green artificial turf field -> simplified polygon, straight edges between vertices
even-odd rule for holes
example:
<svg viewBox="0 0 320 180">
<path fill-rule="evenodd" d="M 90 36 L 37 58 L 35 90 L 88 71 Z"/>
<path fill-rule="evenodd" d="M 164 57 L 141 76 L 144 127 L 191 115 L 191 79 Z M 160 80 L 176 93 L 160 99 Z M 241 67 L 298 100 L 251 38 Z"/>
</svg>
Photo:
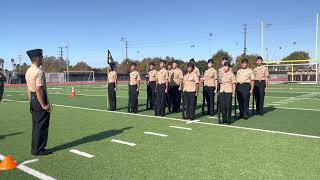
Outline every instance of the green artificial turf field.
<svg viewBox="0 0 320 180">
<path fill-rule="evenodd" d="M 126 114 L 127 108 L 128 94 L 126 85 L 119 86 L 117 94 L 117 112 L 106 111 L 106 87 L 102 85 L 80 85 L 76 87 L 77 97 L 71 97 L 71 86 L 57 86 L 48 88 L 50 101 L 54 104 L 54 109 L 51 115 L 48 148 L 54 151 L 53 155 L 39 157 L 30 155 L 31 129 L 31 118 L 25 88 L 6 88 L 4 97 L 7 101 L 0 104 L 0 157 L 11 154 L 18 163 L 38 159 L 17 169 L 0 172 L 0 179 L 36 179 L 36 175 L 45 175 L 44 178 L 65 179 L 231 179 L 320 179 L 320 107 L 320 85 L 271 85 L 266 97 L 266 114 L 262 116 L 254 116 L 247 120 L 237 120 L 230 126 L 217 124 L 216 116 L 210 118 L 202 115 L 201 110 L 202 97 L 201 92 L 198 101 L 198 108 L 196 113 L 198 122 L 189 123 L 181 119 L 181 113 L 168 114 L 163 118 L 153 116 L 153 111 L 145 111 L 146 94 L 145 87 L 141 87 L 141 92 L 139 96 L 139 114 Z M 71 148 L 95 156 L 91 158 L 70 152 Z M 111 140 L 119 140 L 134 143 L 129 145 L 117 143 Z M 151 135 L 144 132 L 158 133 L 164 136 Z"/>
</svg>

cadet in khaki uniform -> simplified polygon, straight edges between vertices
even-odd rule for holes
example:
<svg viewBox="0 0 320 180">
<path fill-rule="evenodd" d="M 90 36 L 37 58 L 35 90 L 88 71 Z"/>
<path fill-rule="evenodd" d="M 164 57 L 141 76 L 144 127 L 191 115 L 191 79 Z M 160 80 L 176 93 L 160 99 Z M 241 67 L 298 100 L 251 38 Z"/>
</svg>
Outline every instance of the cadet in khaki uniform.
<svg viewBox="0 0 320 180">
<path fill-rule="evenodd" d="M 165 67 L 165 62 L 166 61 L 162 60 L 160 62 L 160 69 L 157 73 L 157 77 L 156 94 L 156 98 L 155 115 L 158 116 L 165 116 L 166 99 L 166 95 L 168 91 L 168 80 L 169 76 L 168 72 Z"/>
<path fill-rule="evenodd" d="M 204 79 L 203 86 L 204 84 L 204 89 L 203 94 L 204 92 L 204 97 L 207 103 L 208 113 L 206 114 L 210 115 L 213 115 L 214 113 L 214 97 L 216 92 L 216 88 L 218 76 L 217 72 L 214 68 L 213 65 L 213 61 L 214 60 L 210 59 L 208 61 L 208 68 L 205 72 L 204 75 Z"/>
<path fill-rule="evenodd" d="M 268 80 L 269 74 L 268 69 L 266 66 L 262 65 L 262 62 L 263 60 L 261 56 L 258 56 L 256 59 L 256 63 L 257 67 L 255 68 L 254 69 L 255 82 L 254 83 L 254 96 L 256 103 L 256 113 L 263 115 L 265 93 L 268 87 Z"/>
<path fill-rule="evenodd" d="M 224 73 L 224 65 L 227 61 L 228 63 L 228 57 L 224 57 L 221 61 L 221 69 L 220 67 L 218 71 L 219 75 Z"/>
<path fill-rule="evenodd" d="M 2 68 L 0 68 L 0 103 L 2 101 L 4 90 L 4 83 L 6 80 L 6 78 L 2 71 Z"/>
<path fill-rule="evenodd" d="M 172 88 L 169 82 L 168 87 L 168 91 L 166 95 L 166 106 L 168 107 L 168 111 L 171 112 L 172 112 L 173 100 Z M 169 78 L 169 80 L 172 75 L 173 70 L 172 69 L 172 62 L 168 62 L 167 67 L 168 75 L 170 76 L 168 76 Z"/>
<path fill-rule="evenodd" d="M 117 83 L 117 74 L 114 70 L 114 67 L 112 66 L 111 65 L 109 70 L 108 77 L 108 94 L 109 106 L 109 110 L 111 111 L 115 111 L 116 109 L 116 99 Z"/>
<path fill-rule="evenodd" d="M 222 118 L 222 122 L 218 122 L 220 123 L 224 123 L 227 122 L 227 124 L 231 124 L 232 101 L 232 97 L 235 97 L 236 81 L 235 75 L 233 73 L 231 68 L 230 67 L 230 63 L 226 62 L 225 63 L 223 67 L 222 66 L 223 73 L 220 77 L 219 75 L 220 89 L 220 96 L 221 108 Z"/>
<path fill-rule="evenodd" d="M 187 67 L 187 73 L 184 77 L 183 82 L 184 101 L 186 105 L 186 119 L 194 120 L 195 116 L 195 109 L 196 103 L 195 103 L 197 95 L 198 95 L 199 87 L 199 76 L 193 71 L 194 69 L 194 65 L 193 63 L 189 63 Z"/>
<path fill-rule="evenodd" d="M 245 118 L 246 120 L 249 116 L 249 106 L 250 94 L 253 94 L 254 82 L 254 76 L 253 71 L 249 68 L 248 67 L 248 61 L 247 59 L 243 59 L 241 62 L 241 70 L 240 68 L 237 72 L 236 81 L 237 79 L 237 85 L 236 89 L 237 93 L 237 97 L 239 105 L 240 114 L 240 118 Z"/>
<path fill-rule="evenodd" d="M 198 67 L 196 67 L 195 61 L 193 57 L 192 60 L 191 58 L 189 62 L 193 64 L 194 65 L 194 69 L 193 72 L 198 76 L 199 80 L 200 83 L 200 78 L 201 74 L 200 76 L 200 71 Z M 195 98 L 195 108 L 197 105 L 197 95 Z"/>
<path fill-rule="evenodd" d="M 48 136 L 49 125 L 50 115 L 50 111 L 52 110 L 52 106 L 50 106 L 48 98 L 45 78 L 45 74 L 40 68 L 42 65 L 43 55 L 41 49 L 28 50 L 27 53 L 32 63 L 31 67 L 28 69 L 25 75 L 28 89 L 27 92 L 30 103 L 30 109 L 32 116 L 32 137 L 31 154 L 36 155 L 47 155 L 53 153 L 45 148 L 47 144 Z"/>
<path fill-rule="evenodd" d="M 155 68 L 155 66 L 154 62 L 151 62 L 149 65 L 148 79 L 147 84 L 147 98 L 148 100 L 147 105 L 147 109 L 154 109 L 155 99 L 156 77 L 157 71 L 153 68 Z"/>
<path fill-rule="evenodd" d="M 131 63 L 130 67 L 130 71 L 131 71 L 129 75 L 130 76 L 129 83 L 129 104 L 128 102 L 129 107 L 128 110 L 131 114 L 131 112 L 136 113 L 138 112 L 138 97 L 139 93 L 140 79 L 140 75 L 138 71 L 136 70 L 137 66 L 137 64 L 135 63 Z"/>
<path fill-rule="evenodd" d="M 176 61 L 173 61 L 172 64 L 172 71 L 171 75 L 169 72 L 169 86 L 171 87 L 171 91 L 172 95 L 170 96 L 172 99 L 173 104 L 172 111 L 174 112 L 178 112 L 180 111 L 181 95 L 182 88 L 183 74 L 182 70 L 178 67 L 178 65 Z"/>
</svg>

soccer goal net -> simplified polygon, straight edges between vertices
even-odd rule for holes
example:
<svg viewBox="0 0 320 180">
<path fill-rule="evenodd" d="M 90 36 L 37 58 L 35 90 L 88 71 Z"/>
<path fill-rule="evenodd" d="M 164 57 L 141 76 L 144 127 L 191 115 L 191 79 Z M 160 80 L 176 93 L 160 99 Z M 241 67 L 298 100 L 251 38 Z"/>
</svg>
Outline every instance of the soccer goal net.
<svg viewBox="0 0 320 180">
<path fill-rule="evenodd" d="M 65 81 L 68 82 L 95 82 L 95 78 L 94 71 L 64 71 Z"/>
<path fill-rule="evenodd" d="M 279 62 L 268 62 L 266 65 L 268 68 L 270 76 L 270 82 L 277 83 L 317 83 L 319 80 L 319 64 L 315 62 L 312 62 L 308 60 L 304 61 L 297 61 L 291 60 L 293 61 Z"/>
</svg>

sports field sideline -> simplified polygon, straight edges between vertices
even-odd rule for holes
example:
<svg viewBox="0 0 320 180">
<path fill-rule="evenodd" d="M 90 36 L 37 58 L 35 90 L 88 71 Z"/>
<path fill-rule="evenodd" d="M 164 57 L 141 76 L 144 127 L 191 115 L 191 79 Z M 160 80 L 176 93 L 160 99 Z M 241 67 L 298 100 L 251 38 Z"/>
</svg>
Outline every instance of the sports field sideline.
<svg viewBox="0 0 320 180">
<path fill-rule="evenodd" d="M 48 148 L 54 151 L 52 155 L 44 157 L 35 157 L 30 154 L 31 130 L 31 118 L 25 88 L 6 88 L 4 99 L 8 102 L 0 103 L 0 159 L 9 154 L 19 163 L 27 162 L 17 169 L 0 173 L 0 179 L 33 179 L 40 177 L 47 179 L 158 179 L 275 179 L 320 179 L 320 120 L 320 85 L 271 85 L 266 97 L 266 114 L 262 116 L 255 116 L 247 120 L 238 120 L 230 126 L 217 124 L 216 117 L 203 116 L 201 112 L 202 93 L 199 93 L 197 116 L 197 120 L 191 123 L 181 119 L 181 113 L 175 114 L 168 114 L 164 117 L 153 117 L 153 111 L 145 111 L 146 94 L 145 87 L 141 87 L 139 98 L 139 114 L 127 114 L 128 89 L 126 85 L 120 86 L 117 93 L 117 112 L 110 112 L 106 110 L 106 87 L 102 85 L 81 85 L 76 87 L 77 97 L 71 97 L 71 86 L 56 86 L 48 88 L 50 101 L 54 104 L 54 109 L 51 115 Z"/>
</svg>

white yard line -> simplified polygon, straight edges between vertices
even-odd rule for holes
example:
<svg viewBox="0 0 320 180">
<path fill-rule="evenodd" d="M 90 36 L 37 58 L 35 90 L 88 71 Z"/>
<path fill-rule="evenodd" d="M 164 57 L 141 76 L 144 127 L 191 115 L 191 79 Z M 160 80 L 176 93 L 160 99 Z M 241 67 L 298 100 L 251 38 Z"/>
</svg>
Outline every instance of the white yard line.
<svg viewBox="0 0 320 180">
<path fill-rule="evenodd" d="M 37 178 L 43 180 L 56 180 L 56 179 L 52 177 L 42 173 L 31 168 L 23 164 L 19 164 L 17 167 L 17 169 L 18 169 Z M 0 154 L 0 160 L 3 160 L 5 157 L 4 156 Z"/>
<path fill-rule="evenodd" d="M 157 133 L 151 132 L 144 132 L 144 134 L 152 135 L 164 137 L 168 137 L 168 135 L 164 134 Z"/>
<path fill-rule="evenodd" d="M 189 128 L 177 126 L 169 126 L 169 127 L 178 129 L 191 130 L 193 129 L 191 128 Z"/>
<path fill-rule="evenodd" d="M 201 121 L 199 120 L 187 120 L 186 123 L 187 124 L 195 123 Z"/>
<path fill-rule="evenodd" d="M 111 141 L 113 142 L 122 144 L 132 146 L 136 146 L 136 144 L 134 143 L 124 141 L 120 140 L 112 139 Z"/>
<path fill-rule="evenodd" d="M 156 119 L 166 119 L 176 121 L 187 122 L 191 122 L 188 120 L 182 120 L 184 119 L 166 117 L 156 116 L 140 114 L 135 114 L 124 112 L 116 111 L 112 111 L 97 109 L 80 107 L 63 105 L 53 104 L 54 106 L 61 107 L 76 109 L 86 110 L 93 111 L 104 112 L 111 113 L 124 114 L 132 116 L 148 117 Z M 191 123 L 202 124 L 217 126 L 222 127 L 233 128 L 249 130 L 256 131 L 273 133 L 280 134 L 284 134 L 288 135 L 295 136 L 303 137 L 320 139 L 320 136 L 315 136 L 300 134 L 291 133 L 285 132 L 268 130 L 260 129 L 250 128 L 239 126 L 232 126 L 220 124 L 211 123 L 201 122 L 197 121 L 196 123 L 195 120 Z M 297 110 L 310 111 L 315 111 L 320 112 L 320 109 L 306 109 L 296 108 L 280 107 L 276 107 L 279 109 Z M 5 99 L 9 101 L 19 102 L 28 103 L 28 101 L 19 101 L 11 100 Z"/>
<path fill-rule="evenodd" d="M 208 118 L 213 119 L 217 119 L 219 118 L 214 116 L 210 116 Z"/>
<path fill-rule="evenodd" d="M 28 160 L 21 163 L 20 165 L 24 165 L 35 162 L 39 161 L 39 159 L 31 159 L 33 160 Z"/>
<path fill-rule="evenodd" d="M 89 158 L 93 158 L 95 156 L 88 153 L 74 149 L 70 149 L 72 150 L 68 150 L 71 152 L 78 155 Z"/>
</svg>

